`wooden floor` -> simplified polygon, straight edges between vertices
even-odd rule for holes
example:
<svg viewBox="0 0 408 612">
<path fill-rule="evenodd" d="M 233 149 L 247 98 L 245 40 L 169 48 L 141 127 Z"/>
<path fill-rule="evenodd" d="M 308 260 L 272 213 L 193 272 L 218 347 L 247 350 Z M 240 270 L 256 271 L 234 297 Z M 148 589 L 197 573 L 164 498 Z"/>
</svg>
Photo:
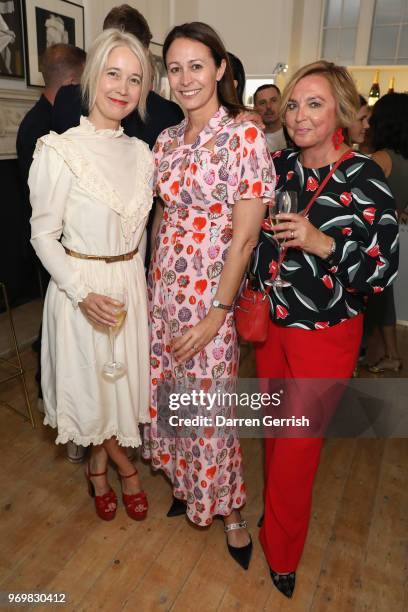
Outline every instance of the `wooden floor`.
<svg viewBox="0 0 408 612">
<path fill-rule="evenodd" d="M 254 554 L 249 570 L 245 573 L 228 556 L 221 522 L 217 521 L 208 529 L 194 528 L 184 517 L 169 519 L 164 516 L 171 498 L 170 488 L 161 475 L 153 475 L 147 465 L 139 465 L 150 506 L 148 519 L 141 523 L 130 521 L 121 505 L 113 523 L 98 521 L 86 491 L 82 466 L 71 465 L 64 457 L 64 450 L 54 444 L 54 432 L 38 423 L 36 430 L 5 406 L 0 406 L 0 441 L 1 455 L 0 492 L 0 591 L 29 591 L 66 592 L 69 600 L 68 610 L 147 611 L 209 612 L 216 611 L 355 611 L 402 612 L 408 610 L 408 440 L 329 440 L 325 443 L 315 488 L 310 530 L 298 574 L 294 599 L 288 601 L 272 587 L 267 566 L 258 541 L 256 522 L 262 510 L 262 444 L 260 440 L 243 440 L 249 498 L 245 511 L 254 541 Z M 23 409 L 22 395 L 17 381 L 0 388 L 0 397 Z M 31 398 L 35 406 L 35 355 L 26 350 L 24 358 Z M 249 377 L 254 369 L 252 351 L 245 350 L 241 371 Z M 405 360 L 408 364 L 408 333 L 403 333 Z M 57 610 L 58 606 L 36 606 L 35 609 Z M 118 492 L 118 486 L 113 474 L 111 480 Z"/>
</svg>

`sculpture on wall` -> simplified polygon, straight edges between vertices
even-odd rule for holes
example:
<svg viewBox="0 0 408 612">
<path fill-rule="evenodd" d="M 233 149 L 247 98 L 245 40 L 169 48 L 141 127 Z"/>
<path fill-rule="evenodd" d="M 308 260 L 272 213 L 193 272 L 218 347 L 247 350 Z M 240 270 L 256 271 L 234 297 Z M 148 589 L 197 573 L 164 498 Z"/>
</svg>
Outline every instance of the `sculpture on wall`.
<svg viewBox="0 0 408 612">
<path fill-rule="evenodd" d="M 16 152 L 16 139 L 18 128 L 24 116 L 33 105 L 39 96 L 38 91 L 8 90 L 0 90 L 0 159 L 14 159 L 17 157 Z"/>
</svg>

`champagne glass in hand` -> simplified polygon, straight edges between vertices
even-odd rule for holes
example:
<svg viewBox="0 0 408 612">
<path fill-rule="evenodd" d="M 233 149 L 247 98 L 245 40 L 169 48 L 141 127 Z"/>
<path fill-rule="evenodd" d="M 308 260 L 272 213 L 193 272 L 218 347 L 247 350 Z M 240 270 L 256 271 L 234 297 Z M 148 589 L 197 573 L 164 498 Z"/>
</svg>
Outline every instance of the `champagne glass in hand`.
<svg viewBox="0 0 408 612">
<path fill-rule="evenodd" d="M 105 291 L 106 296 L 117 302 L 117 306 L 114 307 L 115 312 L 116 324 L 113 326 L 109 326 L 108 330 L 111 347 L 112 359 L 111 361 L 105 363 L 102 370 L 104 375 L 109 378 L 114 379 L 118 378 L 127 372 L 126 366 L 121 362 L 116 360 L 115 353 L 115 342 L 116 336 L 120 331 L 126 318 L 128 308 L 127 291 L 124 289 L 117 291 Z"/>
<path fill-rule="evenodd" d="M 293 191 L 280 191 L 275 194 L 275 202 L 269 206 L 269 219 L 272 227 L 278 225 L 279 219 L 275 216 L 280 213 L 296 213 L 298 206 L 297 192 Z M 284 244 L 285 240 L 280 241 L 278 237 L 277 238 L 279 254 L 277 274 L 274 280 L 270 281 L 266 281 L 266 283 L 275 287 L 287 287 L 292 286 L 290 282 L 281 278 L 280 273 L 281 266 L 285 252 Z"/>
</svg>

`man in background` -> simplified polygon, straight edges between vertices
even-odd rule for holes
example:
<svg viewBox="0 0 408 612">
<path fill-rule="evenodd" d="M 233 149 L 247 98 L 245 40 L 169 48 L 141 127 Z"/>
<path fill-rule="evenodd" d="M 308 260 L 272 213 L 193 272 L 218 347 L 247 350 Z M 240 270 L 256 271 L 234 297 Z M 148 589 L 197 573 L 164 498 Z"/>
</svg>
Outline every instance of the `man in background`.
<svg viewBox="0 0 408 612">
<path fill-rule="evenodd" d="M 279 113 L 281 105 L 281 93 L 279 88 L 273 84 L 266 84 L 258 87 L 253 96 L 254 104 L 254 110 L 259 113 L 265 125 L 265 136 L 268 148 L 271 153 L 277 150 L 286 148 L 287 144 Z"/>
<path fill-rule="evenodd" d="M 60 88 L 65 85 L 79 83 L 86 59 L 86 53 L 77 47 L 66 44 L 58 44 L 48 47 L 41 58 L 40 67 L 44 80 L 45 87 L 38 101 L 22 120 L 18 131 L 16 143 L 19 167 L 24 185 L 28 196 L 27 180 L 37 139 L 50 132 L 52 125 L 53 104 Z"/>
<path fill-rule="evenodd" d="M 159 134 L 165 129 L 181 122 L 184 117 L 182 110 L 177 104 L 162 97 L 150 90 L 147 100 L 147 117 L 146 122 L 142 121 L 137 110 L 133 112 L 122 122 L 125 133 L 129 136 L 135 136 L 147 143 L 152 148 Z M 141 13 L 126 3 L 112 9 L 104 20 L 103 29 L 114 28 L 127 32 L 135 36 L 142 44 L 148 50 L 152 35 L 148 23 Z M 88 114 L 87 108 L 81 108 L 81 99 L 79 86 L 61 88 L 55 102 L 53 116 L 53 130 L 60 133 L 79 124 L 81 114 Z"/>
<path fill-rule="evenodd" d="M 28 177 L 37 140 L 42 136 L 50 132 L 52 125 L 52 114 L 55 98 L 60 88 L 65 85 L 79 83 L 86 59 L 86 53 L 81 49 L 72 45 L 62 44 L 57 44 L 47 48 L 41 58 L 40 67 L 44 80 L 45 87 L 38 101 L 22 120 L 18 131 L 16 144 L 19 169 L 23 192 L 23 199 L 26 242 L 29 246 L 29 220 L 31 216 L 31 209 L 29 196 Z M 41 367 L 41 327 L 39 336 L 33 346 L 38 354 L 38 369 L 36 375 L 39 391 L 38 409 L 42 412 Z M 28 246 L 40 275 L 42 292 L 44 295 L 49 279 L 49 275 L 33 252 L 32 247 Z M 68 458 L 73 461 L 81 460 L 83 453 L 82 448 L 72 444 L 72 448 L 67 448 Z"/>
</svg>

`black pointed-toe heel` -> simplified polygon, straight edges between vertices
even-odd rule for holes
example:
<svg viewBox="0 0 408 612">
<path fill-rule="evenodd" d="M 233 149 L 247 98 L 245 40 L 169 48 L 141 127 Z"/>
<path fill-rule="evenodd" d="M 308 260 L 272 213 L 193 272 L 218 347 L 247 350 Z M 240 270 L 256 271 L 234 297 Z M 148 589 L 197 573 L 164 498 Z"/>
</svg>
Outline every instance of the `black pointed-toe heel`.
<svg viewBox="0 0 408 612">
<path fill-rule="evenodd" d="M 242 568 L 246 570 L 248 569 L 252 553 L 253 547 L 251 536 L 250 537 L 250 542 L 246 545 L 242 547 L 238 547 L 232 546 L 227 542 L 228 550 L 231 556 Z M 244 520 L 237 523 L 232 523 L 228 525 L 224 525 L 224 529 L 225 533 L 238 529 L 247 529 L 247 522 Z"/>
<path fill-rule="evenodd" d="M 292 597 L 294 592 L 296 577 L 296 573 L 292 572 L 287 574 L 281 574 L 277 573 L 270 569 L 270 574 L 274 585 L 282 594 L 288 598 Z"/>
<path fill-rule="evenodd" d="M 263 525 L 264 521 L 264 513 L 262 513 L 262 514 L 258 520 L 257 525 L 260 529 Z"/>
<path fill-rule="evenodd" d="M 185 502 L 175 497 L 173 497 L 173 501 L 168 511 L 166 516 L 169 517 L 175 517 L 185 515 L 187 507 Z"/>
</svg>

